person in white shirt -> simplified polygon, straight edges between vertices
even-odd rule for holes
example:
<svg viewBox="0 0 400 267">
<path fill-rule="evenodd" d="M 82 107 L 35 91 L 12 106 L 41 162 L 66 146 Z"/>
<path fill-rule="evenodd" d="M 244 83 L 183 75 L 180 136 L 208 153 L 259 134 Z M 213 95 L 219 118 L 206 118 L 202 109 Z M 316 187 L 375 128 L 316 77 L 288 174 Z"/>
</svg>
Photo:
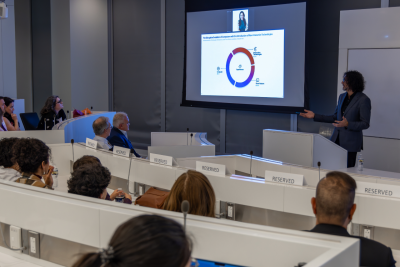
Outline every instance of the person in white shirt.
<svg viewBox="0 0 400 267">
<path fill-rule="evenodd" d="M 102 116 L 100 117 L 94 121 L 92 127 L 95 134 L 95 136 L 93 140 L 97 141 L 98 147 L 103 149 L 110 150 L 114 147 L 107 141 L 109 140 L 105 139 L 109 136 L 112 128 L 112 126 L 109 121 L 109 118 Z"/>
<path fill-rule="evenodd" d="M 20 176 L 21 178 L 21 174 L 18 170 L 18 164 L 14 163 L 12 160 L 12 148 L 15 143 L 20 139 L 17 138 L 5 138 L 0 140 L 0 166 L 2 166 L 0 169 L 0 180 L 12 181 L 16 181 Z"/>
</svg>

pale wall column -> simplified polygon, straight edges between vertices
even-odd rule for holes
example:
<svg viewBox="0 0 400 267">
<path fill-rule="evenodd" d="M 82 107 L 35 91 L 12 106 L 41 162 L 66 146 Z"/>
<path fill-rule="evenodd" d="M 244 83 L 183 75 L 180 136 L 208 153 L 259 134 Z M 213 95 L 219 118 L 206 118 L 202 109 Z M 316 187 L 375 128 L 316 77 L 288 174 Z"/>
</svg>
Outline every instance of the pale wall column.
<svg viewBox="0 0 400 267">
<path fill-rule="evenodd" d="M 13 98 L 17 98 L 16 68 L 15 37 L 15 31 L 14 0 L 6 0 L 5 2 L 8 8 L 8 18 L 0 20 L 0 86 L 0 96 L 7 96 Z"/>
<path fill-rule="evenodd" d="M 73 108 L 82 109 L 93 106 L 95 111 L 108 111 L 108 33 L 107 0 L 70 0 L 70 44 L 71 52 L 70 56 L 71 60 L 71 99 Z"/>
</svg>

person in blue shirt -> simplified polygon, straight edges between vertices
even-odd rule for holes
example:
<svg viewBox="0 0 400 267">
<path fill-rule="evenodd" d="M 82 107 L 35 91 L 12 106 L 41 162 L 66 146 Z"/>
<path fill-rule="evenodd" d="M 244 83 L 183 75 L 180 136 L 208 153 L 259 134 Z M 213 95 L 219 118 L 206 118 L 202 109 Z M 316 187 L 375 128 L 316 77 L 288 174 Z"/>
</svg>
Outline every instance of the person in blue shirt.
<svg viewBox="0 0 400 267">
<path fill-rule="evenodd" d="M 117 146 L 127 148 L 129 148 L 134 155 L 139 158 L 142 157 L 134 150 L 133 146 L 129 140 L 127 135 L 127 131 L 129 131 L 129 125 L 130 127 L 129 119 L 127 114 L 123 112 L 118 112 L 114 115 L 113 120 L 113 127 L 110 134 L 107 138 L 107 139 L 112 146 Z"/>
<path fill-rule="evenodd" d="M 247 31 L 248 29 L 248 27 L 244 12 L 242 10 L 239 14 L 239 19 L 238 23 L 239 31 Z"/>
</svg>

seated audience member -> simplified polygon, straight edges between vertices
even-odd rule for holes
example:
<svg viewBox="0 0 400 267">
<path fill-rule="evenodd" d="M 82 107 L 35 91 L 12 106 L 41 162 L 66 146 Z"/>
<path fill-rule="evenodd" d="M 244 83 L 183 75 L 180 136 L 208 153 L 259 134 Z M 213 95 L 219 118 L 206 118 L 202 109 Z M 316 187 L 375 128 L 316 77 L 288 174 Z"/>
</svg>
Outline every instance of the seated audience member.
<svg viewBox="0 0 400 267">
<path fill-rule="evenodd" d="M 104 167 L 99 163 L 96 165 L 92 160 L 84 159 L 90 161 L 86 163 L 86 164 L 82 162 L 78 165 L 82 165 L 74 169 L 71 178 L 67 181 L 68 187 L 68 193 L 97 198 L 103 199 L 107 199 L 107 188 L 110 183 L 111 179 L 111 174 L 108 169 Z M 124 203 L 131 204 L 132 202 L 132 197 L 128 194 L 125 193 Z M 115 190 L 113 194 L 114 196 Z"/>
<path fill-rule="evenodd" d="M 334 235 L 357 238 L 360 239 L 360 266 L 379 267 L 394 267 L 396 262 L 393 257 L 391 249 L 380 243 L 363 237 L 349 235 L 347 231 L 347 226 L 351 221 L 356 209 L 356 204 L 354 204 L 355 192 L 357 187 L 356 182 L 353 178 L 346 174 L 341 172 L 334 171 L 327 173 L 326 177 L 317 184 L 316 197 L 311 200 L 313 211 L 316 216 L 316 226 L 310 232 L 320 233 Z"/>
<path fill-rule="evenodd" d="M 102 166 L 100 161 L 97 157 L 89 155 L 84 155 L 86 156 L 83 156 L 79 159 L 73 164 L 73 172 L 77 169 L 82 166 Z M 114 201 L 117 196 L 121 195 L 121 194 L 125 196 L 124 203 L 131 204 L 131 197 L 122 190 L 115 189 L 111 195 L 110 196 L 107 192 L 106 200 Z"/>
<path fill-rule="evenodd" d="M 6 119 L 5 122 L 7 129 L 7 131 L 18 131 L 20 130 L 19 126 L 18 119 L 17 115 L 13 113 L 14 111 L 14 100 L 8 97 L 4 97 L 3 102 L 4 100 L 4 107 L 2 103 L 0 103 L 4 108 L 2 108 L 4 113 L 3 115 Z M 0 102 L 2 101 L 1 99 Z"/>
<path fill-rule="evenodd" d="M 7 128 L 5 122 L 6 118 L 3 117 L 4 112 L 3 112 L 1 108 L 0 109 L 0 131 L 7 131 Z"/>
<path fill-rule="evenodd" d="M 5 138 L 0 140 L 0 166 L 4 167 L 0 169 L 0 180 L 14 181 L 18 179 L 21 175 L 19 171 L 18 164 L 13 163 L 11 159 L 12 159 L 12 148 L 15 143 L 20 139 L 17 138 Z"/>
<path fill-rule="evenodd" d="M 67 119 L 65 113 L 63 109 L 63 103 L 61 99 L 57 96 L 51 96 L 47 98 L 44 107 L 40 110 L 41 118 L 37 128 L 39 130 L 52 130 L 53 126 L 58 123 Z"/>
<path fill-rule="evenodd" d="M 216 199 L 214 191 L 209 181 L 206 176 L 199 172 L 191 170 L 189 170 L 178 178 L 174 184 L 168 196 L 163 205 L 163 209 L 166 210 L 181 212 L 181 204 L 185 199 L 190 203 L 190 207 L 189 214 L 200 215 L 202 216 L 215 217 L 215 205 Z"/>
<path fill-rule="evenodd" d="M 127 133 L 129 129 L 130 123 L 129 124 L 129 119 L 126 113 L 120 112 L 118 112 L 113 118 L 113 127 L 111 131 L 110 135 L 107 139 L 111 144 L 113 146 L 117 146 L 131 149 L 131 153 L 132 153 L 137 157 L 141 157 L 134 149 L 131 143 L 128 138 Z"/>
<path fill-rule="evenodd" d="M 111 129 L 112 127 L 109 121 L 109 118 L 101 116 L 93 122 L 92 127 L 95 134 L 95 137 L 92 139 L 98 142 L 98 147 L 103 148 L 101 149 L 111 150 L 113 147 L 110 143 L 106 138 L 110 136 Z"/>
<path fill-rule="evenodd" d="M 171 267 L 189 267 L 191 263 L 191 243 L 180 224 L 170 219 L 155 215 L 142 215 L 130 219 L 118 227 L 109 241 L 108 248 L 100 250 L 98 253 L 88 253 L 83 255 L 72 267 L 89 267 L 112 266 L 157 267 L 155 266 Z"/>
<path fill-rule="evenodd" d="M 51 175 L 55 167 L 49 165 L 50 160 L 51 150 L 45 143 L 40 140 L 31 138 L 24 138 L 19 140 L 12 146 L 12 161 L 18 164 L 19 170 L 21 173 L 21 177 L 16 180 L 16 182 L 28 185 L 44 188 L 52 189 L 53 182 L 52 175 Z"/>
</svg>

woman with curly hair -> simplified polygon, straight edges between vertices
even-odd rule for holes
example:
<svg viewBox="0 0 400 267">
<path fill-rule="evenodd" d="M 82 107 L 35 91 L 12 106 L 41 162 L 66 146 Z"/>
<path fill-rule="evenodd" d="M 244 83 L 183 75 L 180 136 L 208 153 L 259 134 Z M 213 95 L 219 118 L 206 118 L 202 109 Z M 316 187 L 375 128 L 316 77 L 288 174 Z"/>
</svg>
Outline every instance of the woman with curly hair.
<svg viewBox="0 0 400 267">
<path fill-rule="evenodd" d="M 344 93 L 339 96 L 338 104 L 334 114 L 330 115 L 320 115 L 306 109 L 304 113 L 300 113 L 300 116 L 311 119 L 318 122 L 323 122 L 332 123 L 335 128 L 332 135 L 331 140 L 348 151 L 348 155 L 347 164 L 348 168 L 355 166 L 357 152 L 360 152 L 363 148 L 363 135 L 362 131 L 368 129 L 370 126 L 371 108 L 371 101 L 369 97 L 363 93 L 365 86 L 364 76 L 359 72 L 355 70 L 344 72 L 342 84 Z"/>
<path fill-rule="evenodd" d="M 74 165 L 74 169 L 71 178 L 67 181 L 68 187 L 68 193 L 70 193 L 85 196 L 107 200 L 112 200 L 107 192 L 107 188 L 110 183 L 111 179 L 111 174 L 107 168 L 101 165 L 100 161 L 96 162 L 98 159 L 94 157 L 90 156 L 85 156 L 79 160 L 79 164 Z M 132 198 L 129 194 L 123 193 L 125 194 L 124 203 L 128 204 L 132 204 Z M 120 193 L 117 189 L 112 195 L 115 200 L 116 195 Z"/>
<path fill-rule="evenodd" d="M 63 109 L 63 103 L 61 99 L 57 96 L 55 95 L 47 98 L 47 99 L 44 106 L 41 110 L 40 115 L 41 113 L 41 119 L 38 125 L 37 129 L 40 130 L 52 130 L 53 126 L 58 123 L 67 119 L 65 113 Z"/>
<path fill-rule="evenodd" d="M 196 171 L 190 170 L 181 175 L 175 182 L 170 192 L 163 205 L 163 209 L 166 210 L 181 212 L 181 205 L 184 200 L 189 201 L 190 207 L 189 214 L 199 215 L 204 216 L 211 217 L 215 217 L 215 205 L 216 199 L 215 194 L 210 182 L 205 175 Z"/>
<path fill-rule="evenodd" d="M 52 189 L 53 180 L 51 175 L 55 167 L 50 166 L 50 162 L 51 150 L 45 143 L 40 140 L 32 138 L 24 138 L 19 140 L 13 145 L 12 150 L 12 162 L 18 164 L 19 171 L 21 172 L 22 176 L 16 180 L 16 182 L 24 184 L 43 188 Z"/>
<path fill-rule="evenodd" d="M 107 248 L 103 249 L 96 253 L 95 252 L 84 254 L 72 267 L 116 267 L 124 266 L 147 267 L 156 267 L 160 266 L 167 267 L 187 267 L 191 266 L 191 241 L 186 235 L 181 225 L 175 221 L 170 219 L 155 215 L 143 215 L 132 218 L 119 226 L 114 233 L 109 243 Z"/>
<path fill-rule="evenodd" d="M 0 166 L 2 166 L 2 168 L 0 168 L 0 179 L 3 180 L 10 181 L 14 181 L 21 177 L 19 170 L 18 164 L 12 161 L 12 148 L 17 141 L 20 139 L 17 138 L 4 138 L 0 140 Z"/>
</svg>

